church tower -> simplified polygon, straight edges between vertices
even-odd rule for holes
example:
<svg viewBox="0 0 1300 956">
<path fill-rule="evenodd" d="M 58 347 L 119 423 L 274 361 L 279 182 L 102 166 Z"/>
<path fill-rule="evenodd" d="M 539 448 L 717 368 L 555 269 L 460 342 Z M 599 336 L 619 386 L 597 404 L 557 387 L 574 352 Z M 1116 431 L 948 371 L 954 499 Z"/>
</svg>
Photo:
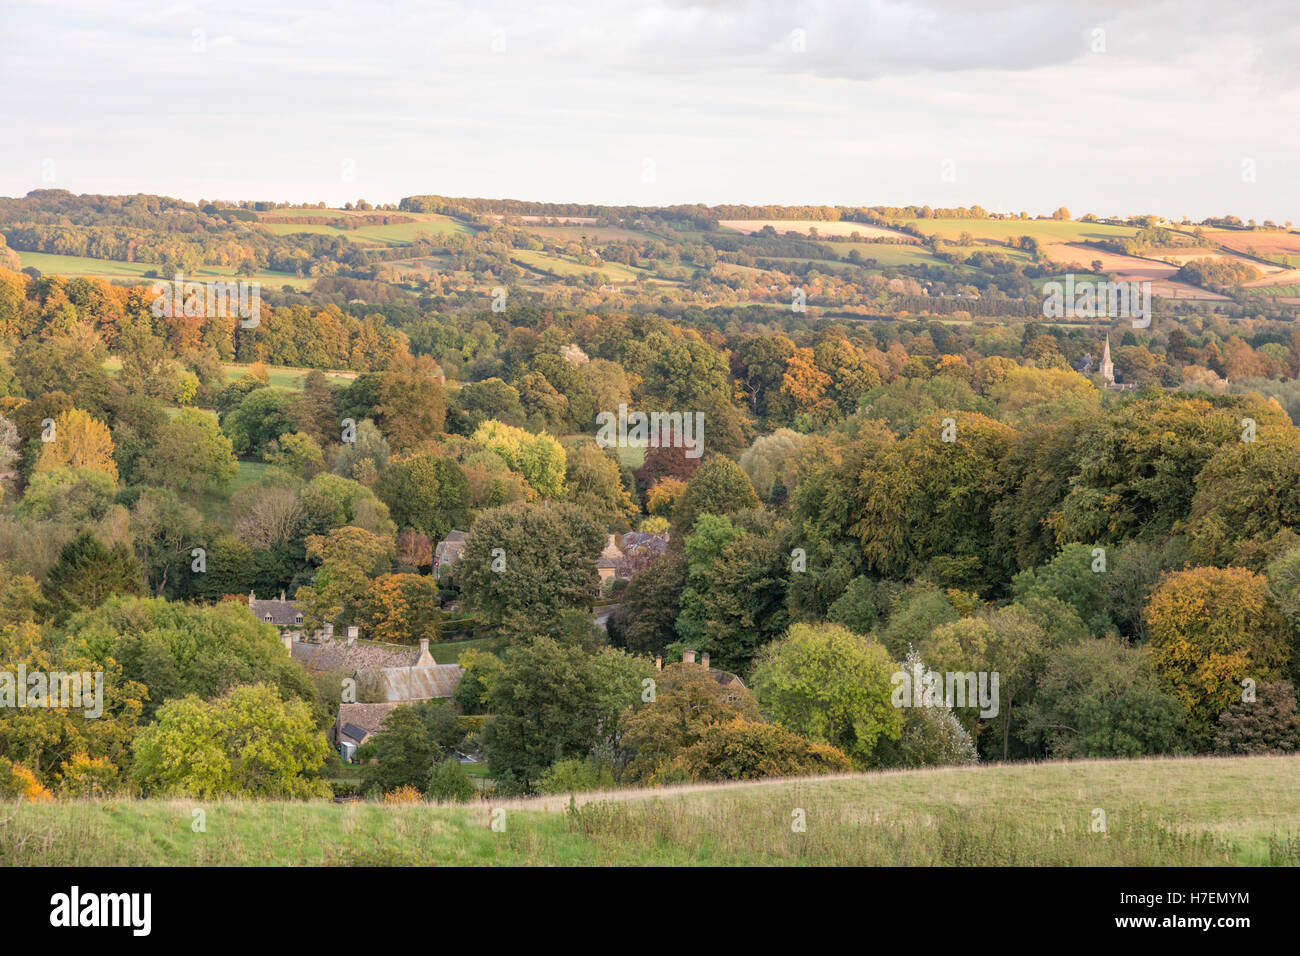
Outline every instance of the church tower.
<svg viewBox="0 0 1300 956">
<path fill-rule="evenodd" d="M 1115 383 L 1113 362 L 1111 358 L 1109 342 L 1109 336 L 1107 333 L 1100 369 L 1106 386 L 1113 386 Z"/>
</svg>

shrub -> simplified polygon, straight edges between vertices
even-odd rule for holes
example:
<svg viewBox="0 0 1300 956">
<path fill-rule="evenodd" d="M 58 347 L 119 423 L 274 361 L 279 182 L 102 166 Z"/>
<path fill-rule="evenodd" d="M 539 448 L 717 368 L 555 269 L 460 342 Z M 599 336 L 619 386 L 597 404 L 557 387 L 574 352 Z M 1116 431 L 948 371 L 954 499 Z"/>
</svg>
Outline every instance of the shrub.
<svg viewBox="0 0 1300 956">
<path fill-rule="evenodd" d="M 432 771 L 428 787 L 428 797 L 441 802 L 457 803 L 469 801 L 477 795 L 477 788 L 465 769 L 456 758 L 450 757 L 437 764 Z"/>
<path fill-rule="evenodd" d="M 404 785 L 384 794 L 383 800 L 385 804 L 413 804 L 422 802 L 422 795 L 414 786 Z"/>
<path fill-rule="evenodd" d="M 556 762 L 542 774 L 537 783 L 537 789 L 542 793 L 572 793 L 611 789 L 617 785 L 611 764 L 589 755 L 586 759 L 573 758 Z"/>
</svg>

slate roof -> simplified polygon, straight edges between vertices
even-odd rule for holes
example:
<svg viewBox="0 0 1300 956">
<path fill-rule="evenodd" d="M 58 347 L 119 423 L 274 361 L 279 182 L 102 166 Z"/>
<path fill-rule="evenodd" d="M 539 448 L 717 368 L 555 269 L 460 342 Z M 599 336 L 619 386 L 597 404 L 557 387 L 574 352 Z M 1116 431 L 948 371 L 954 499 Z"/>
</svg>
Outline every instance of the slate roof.
<svg viewBox="0 0 1300 956">
<path fill-rule="evenodd" d="M 369 735 L 370 732 L 358 727 L 355 723 L 348 722 L 342 728 L 339 735 L 341 737 L 346 737 L 358 745 L 362 744 Z"/>
</svg>

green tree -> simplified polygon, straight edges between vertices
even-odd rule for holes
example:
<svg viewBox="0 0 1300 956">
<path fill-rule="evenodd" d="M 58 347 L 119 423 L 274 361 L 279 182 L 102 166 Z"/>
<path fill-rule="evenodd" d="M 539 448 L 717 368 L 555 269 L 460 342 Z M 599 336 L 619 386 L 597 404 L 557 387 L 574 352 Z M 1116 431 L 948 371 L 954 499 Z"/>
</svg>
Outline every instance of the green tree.
<svg viewBox="0 0 1300 956">
<path fill-rule="evenodd" d="M 211 798 L 227 796 L 294 799 L 328 796 L 328 784 L 316 776 L 330 751 L 322 733 L 316 727 L 309 706 L 301 701 L 283 701 L 272 686 L 237 686 L 215 700 L 206 701 L 192 695 L 166 703 L 158 712 L 156 722 L 142 730 L 134 742 L 133 779 L 151 794 Z"/>
<path fill-rule="evenodd" d="M 139 595 L 144 593 L 143 569 L 129 547 L 120 543 L 107 548 L 91 531 L 84 531 L 62 548 L 57 561 L 50 571 L 44 586 L 45 599 L 52 616 L 61 621 L 77 611 L 93 609 L 113 595 Z"/>
<path fill-rule="evenodd" d="M 815 741 L 828 744 L 847 754 L 857 769 L 873 765 L 877 743 L 882 739 L 897 739 L 902 730 L 902 714 L 891 704 L 892 676 L 896 668 L 884 646 L 835 624 L 810 625 L 795 623 L 784 636 L 764 647 L 756 660 L 751 683 L 762 711 L 777 723 Z"/>
<path fill-rule="evenodd" d="M 686 491 L 674 506 L 673 525 L 681 536 L 690 534 L 698 517 L 704 514 L 726 515 L 748 508 L 758 507 L 760 502 L 752 484 L 742 468 L 734 461 L 717 454 L 707 457 L 688 481 Z"/>
<path fill-rule="evenodd" d="M 546 768 L 557 761 L 585 755 L 596 742 L 599 722 L 597 680 L 584 654 L 544 636 L 509 648 L 503 672 L 494 681 L 491 696 L 492 719 L 483 731 L 492 775 L 527 792 L 533 789 Z"/>
<path fill-rule="evenodd" d="M 517 503 L 484 512 L 472 526 L 464 551 L 456 566 L 456 573 L 466 604 L 474 609 L 482 624 L 514 633 L 532 633 L 551 624 L 566 609 L 590 611 L 600 582 L 594 565 L 606 538 L 590 516 L 571 504 L 546 502 L 538 504 Z"/>
</svg>

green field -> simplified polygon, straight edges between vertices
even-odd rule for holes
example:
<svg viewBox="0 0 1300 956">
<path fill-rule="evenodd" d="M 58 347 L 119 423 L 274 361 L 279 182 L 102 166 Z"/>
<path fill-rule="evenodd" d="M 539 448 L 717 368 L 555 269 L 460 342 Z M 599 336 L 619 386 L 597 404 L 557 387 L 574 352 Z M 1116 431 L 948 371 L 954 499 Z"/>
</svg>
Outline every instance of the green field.
<svg viewBox="0 0 1300 956">
<path fill-rule="evenodd" d="M 0 811 L 0 866 L 125 865 L 675 865 L 1263 865 L 1300 865 L 1300 756 L 1079 762 L 918 771 L 598 794 L 569 803 L 567 796 L 513 802 L 485 801 L 468 807 L 192 800 L 94 801 L 8 806 Z M 504 808 L 504 832 L 490 829 L 491 813 Z M 205 831 L 196 833 L 192 825 L 196 808 L 205 813 Z M 798 810 L 807 824 L 801 833 L 792 828 Z M 1099 810 L 1105 813 L 1105 831 L 1095 829 Z"/>
<path fill-rule="evenodd" d="M 1100 223 L 1092 223 L 1062 220 L 926 219 L 901 220 L 905 224 L 915 226 L 927 235 L 938 235 L 944 239 L 957 240 L 964 231 L 977 238 L 989 238 L 1001 241 L 1025 235 L 1034 236 L 1045 242 L 1080 242 L 1132 236 L 1138 232 L 1137 227 L 1123 227 Z"/>
<path fill-rule="evenodd" d="M 299 390 L 303 387 L 305 378 L 310 370 L 283 366 L 267 366 L 268 382 L 272 386 L 295 390 Z M 345 385 L 355 379 L 356 373 L 347 371 L 331 370 L 324 373 L 328 381 L 334 385 Z M 233 381 L 247 374 L 250 366 L 236 363 L 223 363 L 227 381 Z M 112 355 L 102 364 L 111 377 L 115 377 L 121 372 L 121 358 Z"/>
<path fill-rule="evenodd" d="M 68 276 L 100 277 L 111 279 L 139 279 L 142 283 L 156 281 L 146 276 L 147 272 L 161 270 L 157 263 L 126 262 L 46 253 L 18 251 L 22 268 L 34 267 L 44 274 Z M 287 284 L 298 289 L 309 288 L 312 279 L 287 273 L 265 272 L 243 278 L 278 288 Z M 187 278 L 198 280 L 236 277 L 234 268 L 205 266 L 186 274 Z"/>
<path fill-rule="evenodd" d="M 644 271 L 631 268 L 618 263 L 606 263 L 599 267 L 582 264 L 568 257 L 528 250 L 511 250 L 511 257 L 517 264 L 561 276 L 596 274 L 611 282 L 634 282 L 638 276 L 648 275 Z"/>
</svg>

